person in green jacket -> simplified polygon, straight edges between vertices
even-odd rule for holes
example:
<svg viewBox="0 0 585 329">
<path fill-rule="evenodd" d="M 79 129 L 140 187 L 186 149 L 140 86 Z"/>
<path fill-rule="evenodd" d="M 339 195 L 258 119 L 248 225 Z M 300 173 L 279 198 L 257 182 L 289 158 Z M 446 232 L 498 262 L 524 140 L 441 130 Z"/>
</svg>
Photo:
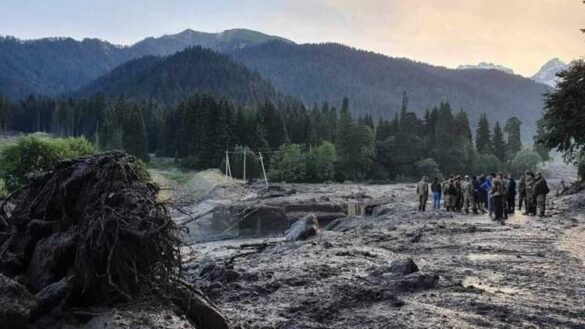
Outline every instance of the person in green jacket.
<svg viewBox="0 0 585 329">
<path fill-rule="evenodd" d="M 417 193 L 419 200 L 419 205 L 418 210 L 423 212 L 426 211 L 426 204 L 428 199 L 429 191 L 428 180 L 426 176 L 425 175 L 417 185 Z"/>
</svg>

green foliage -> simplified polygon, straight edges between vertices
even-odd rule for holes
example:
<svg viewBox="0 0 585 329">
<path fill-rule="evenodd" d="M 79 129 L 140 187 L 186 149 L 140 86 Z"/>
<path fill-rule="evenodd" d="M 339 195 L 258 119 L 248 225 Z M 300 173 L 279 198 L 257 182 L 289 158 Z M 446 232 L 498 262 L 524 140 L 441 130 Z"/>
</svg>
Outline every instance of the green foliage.
<svg viewBox="0 0 585 329">
<path fill-rule="evenodd" d="M 504 164 L 493 154 L 478 154 L 477 160 L 475 163 L 475 173 L 482 173 L 486 174 L 500 171 L 504 168 Z"/>
<path fill-rule="evenodd" d="M 501 162 L 505 162 L 507 159 L 506 144 L 504 138 L 503 132 L 499 123 L 500 122 L 496 122 L 493 132 L 491 144 L 493 153 Z"/>
<path fill-rule="evenodd" d="M 431 158 L 420 160 L 414 163 L 416 169 L 417 177 L 421 177 L 425 176 L 430 178 L 437 177 L 441 177 L 443 176 L 441 172 L 438 164 L 435 160 Z"/>
<path fill-rule="evenodd" d="M 7 147 L 0 156 L 0 177 L 4 180 L 7 191 L 13 191 L 25 183 L 27 174 L 40 171 L 49 167 L 58 161 L 69 158 L 74 158 L 95 153 L 96 151 L 92 144 L 88 142 L 85 138 L 52 138 L 30 135 L 19 138 L 15 144 Z"/>
<path fill-rule="evenodd" d="M 513 159 L 517 153 L 522 150 L 521 133 L 521 121 L 516 117 L 512 117 L 507 120 L 504 129 L 504 131 L 507 137 L 506 144 L 506 149 L 507 159 Z"/>
<path fill-rule="evenodd" d="M 536 152 L 532 150 L 528 149 L 523 149 L 515 155 L 511 162 L 511 167 L 510 169 L 514 174 L 519 175 L 523 174 L 527 170 L 534 172 L 536 172 L 538 165 L 541 161 L 540 155 Z"/>
<path fill-rule="evenodd" d="M 149 161 L 149 156 L 147 152 L 147 142 L 145 126 L 141 108 L 135 105 L 129 107 L 125 114 L 123 125 L 123 129 L 122 142 L 124 150 L 129 153 L 144 161 Z"/>
<path fill-rule="evenodd" d="M 558 74 L 559 82 L 556 89 L 549 93 L 545 97 L 545 110 L 541 124 L 542 131 L 540 132 L 538 142 L 549 148 L 554 148 L 563 153 L 565 160 L 579 165 L 585 153 L 585 60 L 577 60 L 566 70 Z M 580 177 L 585 180 L 585 175 Z"/>
<path fill-rule="evenodd" d="M 492 147 L 491 142 L 492 140 L 489 126 L 489 122 L 485 113 L 483 113 L 480 117 L 476 134 L 476 149 L 478 153 L 483 154 L 488 154 L 492 152 Z"/>
<path fill-rule="evenodd" d="M 300 145 L 294 144 L 290 144 L 288 145 L 282 145 L 274 154 L 271 161 L 271 166 L 268 175 L 271 180 L 286 182 L 303 182 L 306 178 L 306 167 L 305 158 L 302 152 Z"/>
<path fill-rule="evenodd" d="M 333 180 L 335 172 L 335 163 L 337 160 L 336 150 L 334 145 L 329 142 L 324 142 L 316 148 L 310 150 L 306 156 L 307 180 L 313 182 L 321 182 Z"/>
</svg>

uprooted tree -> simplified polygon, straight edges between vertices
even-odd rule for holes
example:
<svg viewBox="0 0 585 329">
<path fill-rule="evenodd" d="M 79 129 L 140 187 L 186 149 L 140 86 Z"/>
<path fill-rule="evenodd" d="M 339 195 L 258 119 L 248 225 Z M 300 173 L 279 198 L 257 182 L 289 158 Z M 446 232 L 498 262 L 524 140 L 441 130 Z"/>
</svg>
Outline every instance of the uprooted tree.
<svg viewBox="0 0 585 329">
<path fill-rule="evenodd" d="M 100 155 L 59 162 L 50 170 L 36 177 L 28 184 L 11 194 L 0 207 L 0 273 L 10 278 L 17 278 L 38 301 L 36 309 L 32 311 L 32 317 L 38 317 L 56 307 L 110 306 L 114 304 L 148 300 L 152 302 L 170 301 L 194 320 L 198 328 L 227 328 L 227 323 L 215 308 L 197 291 L 181 280 L 180 236 L 181 230 L 171 219 L 166 206 L 157 200 L 158 187 L 149 182 L 147 173 L 134 158 L 124 153 L 114 152 Z"/>
</svg>

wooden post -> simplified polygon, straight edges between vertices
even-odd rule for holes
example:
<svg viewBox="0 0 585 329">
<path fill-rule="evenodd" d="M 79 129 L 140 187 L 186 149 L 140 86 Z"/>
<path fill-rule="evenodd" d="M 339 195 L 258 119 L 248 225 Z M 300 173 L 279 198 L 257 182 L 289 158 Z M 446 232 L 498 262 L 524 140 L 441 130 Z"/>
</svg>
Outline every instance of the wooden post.
<svg viewBox="0 0 585 329">
<path fill-rule="evenodd" d="M 263 173 L 266 187 L 269 187 L 267 178 L 264 164 L 263 159 L 262 153 L 260 151 L 259 153 L 259 158 L 260 160 Z"/>
<path fill-rule="evenodd" d="M 225 155 L 226 156 L 225 163 L 225 175 L 227 179 L 228 176 L 228 168 L 229 164 L 228 151 L 226 148 Z"/>
</svg>

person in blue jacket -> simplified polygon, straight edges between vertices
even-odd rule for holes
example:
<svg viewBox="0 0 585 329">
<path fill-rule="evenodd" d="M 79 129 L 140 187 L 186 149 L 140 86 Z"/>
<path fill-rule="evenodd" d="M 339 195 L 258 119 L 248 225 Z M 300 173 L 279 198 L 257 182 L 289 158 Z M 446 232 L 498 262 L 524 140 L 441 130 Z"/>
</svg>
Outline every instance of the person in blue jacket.
<svg viewBox="0 0 585 329">
<path fill-rule="evenodd" d="M 486 179 L 484 183 L 480 186 L 480 188 L 484 193 L 487 197 L 487 206 L 489 215 L 491 218 L 493 214 L 493 210 L 490 193 L 492 188 L 492 177 L 491 175 L 486 178 Z"/>
</svg>

